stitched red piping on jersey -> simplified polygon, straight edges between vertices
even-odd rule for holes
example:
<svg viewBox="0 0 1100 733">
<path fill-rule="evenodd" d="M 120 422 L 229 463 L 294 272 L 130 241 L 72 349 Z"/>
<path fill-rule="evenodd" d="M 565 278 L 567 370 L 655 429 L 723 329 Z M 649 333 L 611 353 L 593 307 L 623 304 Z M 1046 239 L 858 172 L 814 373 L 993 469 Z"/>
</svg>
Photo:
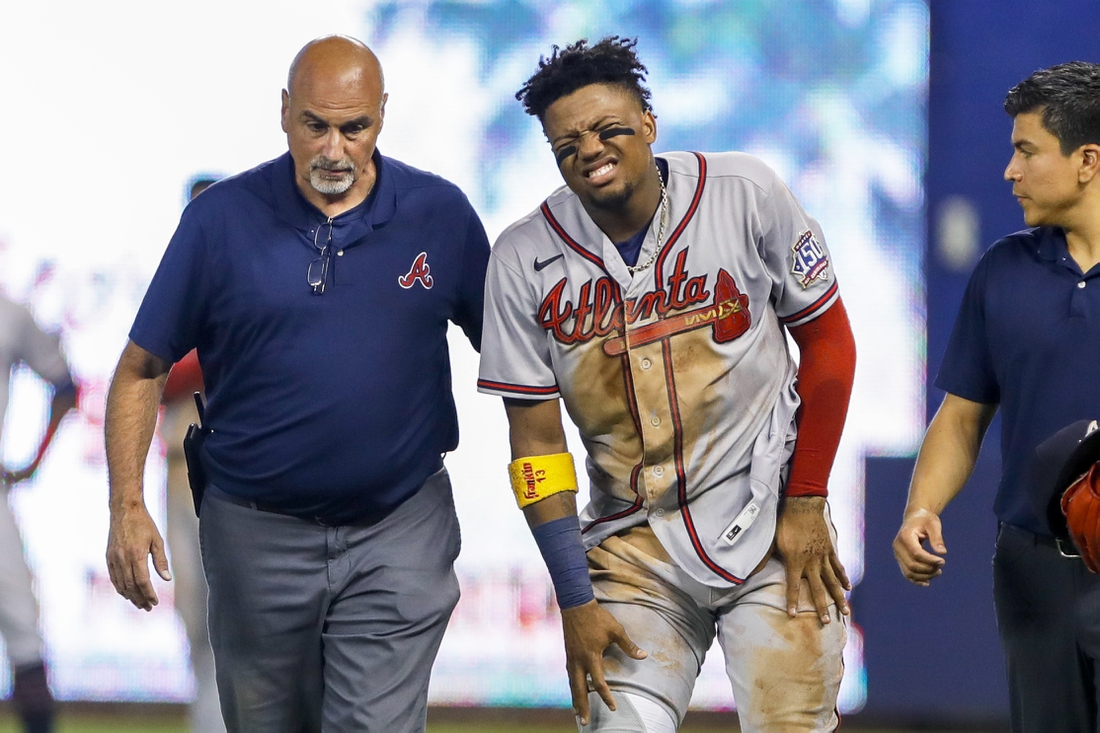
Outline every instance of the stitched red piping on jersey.
<svg viewBox="0 0 1100 733">
<path fill-rule="evenodd" d="M 582 534 L 601 524 L 613 521 L 630 515 L 641 509 L 643 502 L 641 497 L 638 493 L 637 484 L 638 477 L 643 465 L 639 463 L 632 469 L 630 479 L 630 486 L 636 497 L 634 503 L 627 509 L 608 516 L 598 518 L 581 529 Z M 628 357 L 624 357 L 622 361 L 624 372 L 624 381 L 628 406 L 639 437 L 641 436 L 640 419 L 634 399 L 633 384 L 629 369 Z M 614 284 L 613 291 L 613 297 L 618 307 L 622 307 L 622 298 L 620 286 L 612 280 Z"/>
<path fill-rule="evenodd" d="M 665 339 L 662 343 L 670 410 L 674 429 L 674 456 L 678 486 L 678 503 L 689 538 L 697 555 L 710 570 L 723 579 L 736 585 L 742 584 L 744 579 L 737 577 L 723 568 L 706 553 L 693 521 L 687 496 L 687 483 L 683 457 L 683 428 L 679 410 L 675 382 L 673 373 L 671 347 L 669 340 Z"/>
<path fill-rule="evenodd" d="M 811 305 L 789 316 L 785 317 L 779 319 L 782 324 L 787 324 L 801 319 L 811 314 L 832 297 L 838 291 L 838 283 L 834 281 L 824 295 L 822 296 Z"/>
<path fill-rule="evenodd" d="M 644 444 L 640 420 L 640 416 L 637 411 L 637 405 L 632 376 L 629 363 L 629 353 L 624 353 L 620 358 L 623 370 L 627 404 L 632 418 L 639 441 L 643 447 L 643 460 L 634 466 L 631 472 L 630 481 L 630 488 L 635 494 L 639 495 L 637 483 L 638 477 L 644 464 Z"/>
<path fill-rule="evenodd" d="M 539 387 L 506 383 L 488 380 L 480 379 L 477 382 L 477 386 L 492 390 L 508 392 L 518 394 L 554 396 L 560 391 L 557 385 L 546 387 Z"/>
<path fill-rule="evenodd" d="M 540 207 L 541 212 L 551 227 L 566 244 L 568 246 L 582 256 L 598 266 L 606 273 L 607 271 L 602 258 L 587 250 L 574 240 L 565 230 L 563 226 L 559 223 L 550 210 L 548 204 L 545 200 Z"/>
<path fill-rule="evenodd" d="M 697 152 L 693 152 L 699 163 L 699 178 L 696 190 L 691 203 L 685 215 L 667 240 L 655 264 L 655 286 L 658 291 L 664 289 L 663 266 L 666 258 L 670 254 L 675 243 L 697 211 L 705 185 L 707 172 L 707 165 L 705 157 Z"/>
<path fill-rule="evenodd" d="M 588 531 L 601 524 L 617 520 L 630 515 L 638 511 L 642 506 L 642 500 L 639 495 L 631 506 L 627 509 L 617 513 L 599 518 L 591 522 L 580 530 L 582 534 L 587 533 Z"/>
</svg>

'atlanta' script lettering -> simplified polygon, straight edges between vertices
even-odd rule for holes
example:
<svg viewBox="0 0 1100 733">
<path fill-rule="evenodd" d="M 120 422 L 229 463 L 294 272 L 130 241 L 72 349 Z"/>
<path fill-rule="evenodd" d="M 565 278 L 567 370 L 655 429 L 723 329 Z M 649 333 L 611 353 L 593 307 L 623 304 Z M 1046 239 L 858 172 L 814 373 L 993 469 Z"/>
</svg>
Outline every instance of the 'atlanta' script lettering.
<svg viewBox="0 0 1100 733">
<path fill-rule="evenodd" d="M 708 301 L 712 294 L 706 287 L 706 275 L 691 277 L 686 267 L 688 249 L 684 248 L 676 258 L 674 269 L 668 280 L 667 288 L 646 293 L 639 298 L 620 302 L 619 288 L 609 276 L 583 282 L 577 294 L 575 303 L 565 297 L 569 278 L 563 278 L 553 286 L 541 304 L 538 315 L 540 323 L 561 344 L 584 342 L 621 330 L 627 325 L 656 314 L 663 316 L 670 312 Z"/>
</svg>

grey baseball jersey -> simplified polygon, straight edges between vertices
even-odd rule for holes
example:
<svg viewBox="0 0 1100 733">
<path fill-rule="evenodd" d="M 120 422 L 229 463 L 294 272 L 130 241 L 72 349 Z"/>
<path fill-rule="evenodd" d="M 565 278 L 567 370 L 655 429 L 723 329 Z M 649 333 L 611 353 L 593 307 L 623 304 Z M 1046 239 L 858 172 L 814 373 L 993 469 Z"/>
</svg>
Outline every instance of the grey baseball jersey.
<svg viewBox="0 0 1100 733">
<path fill-rule="evenodd" d="M 4 640 L 9 658 L 14 666 L 30 664 L 42 659 L 43 643 L 38 627 L 38 608 L 33 594 L 32 579 L 24 554 L 23 544 L 5 491 L 0 486 L 0 636 Z M 12 367 L 22 361 L 44 379 L 56 387 L 70 383 L 70 376 L 56 336 L 45 333 L 39 328 L 26 308 L 0 295 L 0 428 L 8 405 L 10 376 Z"/>
<path fill-rule="evenodd" d="M 661 155 L 669 168 L 667 235 L 653 264 L 632 274 L 612 243 L 592 221 L 575 195 L 566 186 L 556 191 L 539 208 L 504 231 L 493 248 L 488 274 L 479 391 L 504 397 L 537 400 L 561 397 L 586 446 L 591 501 L 580 516 L 587 549 L 631 526 L 648 522 L 673 559 L 697 581 L 717 587 L 740 585 L 772 546 L 782 472 L 793 450 L 798 397 L 794 389 L 796 371 L 783 328 L 813 320 L 839 297 L 822 231 L 775 173 L 757 158 L 743 153 L 706 154 L 674 152 Z M 656 250 L 660 216 L 655 216 L 637 261 L 644 264 Z"/>
<path fill-rule="evenodd" d="M 20 362 L 25 363 L 43 379 L 56 387 L 69 384 L 71 379 L 57 336 L 43 332 L 25 307 L 0 295 L 0 417 L 4 416 L 8 404 L 10 373 L 13 366 Z"/>
</svg>

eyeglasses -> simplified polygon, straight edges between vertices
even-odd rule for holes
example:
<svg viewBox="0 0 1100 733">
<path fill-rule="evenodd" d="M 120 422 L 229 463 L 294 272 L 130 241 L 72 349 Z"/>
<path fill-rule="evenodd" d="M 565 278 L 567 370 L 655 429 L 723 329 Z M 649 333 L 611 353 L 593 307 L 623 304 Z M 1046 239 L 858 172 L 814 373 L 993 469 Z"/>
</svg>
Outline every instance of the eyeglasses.
<svg viewBox="0 0 1100 733">
<path fill-rule="evenodd" d="M 321 245 L 318 240 L 320 230 L 323 225 L 316 227 L 314 245 L 320 252 L 318 257 L 310 262 L 307 269 L 307 283 L 312 289 L 313 294 L 320 295 L 324 293 L 328 275 L 329 264 L 331 257 L 332 222 L 328 221 L 328 235 L 325 244 Z"/>
</svg>

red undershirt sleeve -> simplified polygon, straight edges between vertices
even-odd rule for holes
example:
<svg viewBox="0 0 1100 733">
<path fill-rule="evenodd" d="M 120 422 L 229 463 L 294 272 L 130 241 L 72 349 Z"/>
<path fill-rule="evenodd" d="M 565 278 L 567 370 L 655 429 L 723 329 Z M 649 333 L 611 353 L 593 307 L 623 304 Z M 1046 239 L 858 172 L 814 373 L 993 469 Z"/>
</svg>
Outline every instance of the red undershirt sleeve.
<svg viewBox="0 0 1100 733">
<path fill-rule="evenodd" d="M 791 335 L 801 352 L 796 390 L 802 400 L 797 419 L 798 432 L 786 492 L 786 496 L 826 496 L 829 475 L 836 455 L 851 395 L 855 369 L 855 344 L 847 314 L 842 302 L 839 298 L 830 308 L 812 321 L 790 328 Z"/>
<path fill-rule="evenodd" d="M 162 395 L 162 401 L 168 403 L 185 399 L 190 401 L 192 394 L 196 391 L 203 391 L 203 378 L 196 351 L 192 350 L 171 368 Z"/>
</svg>

